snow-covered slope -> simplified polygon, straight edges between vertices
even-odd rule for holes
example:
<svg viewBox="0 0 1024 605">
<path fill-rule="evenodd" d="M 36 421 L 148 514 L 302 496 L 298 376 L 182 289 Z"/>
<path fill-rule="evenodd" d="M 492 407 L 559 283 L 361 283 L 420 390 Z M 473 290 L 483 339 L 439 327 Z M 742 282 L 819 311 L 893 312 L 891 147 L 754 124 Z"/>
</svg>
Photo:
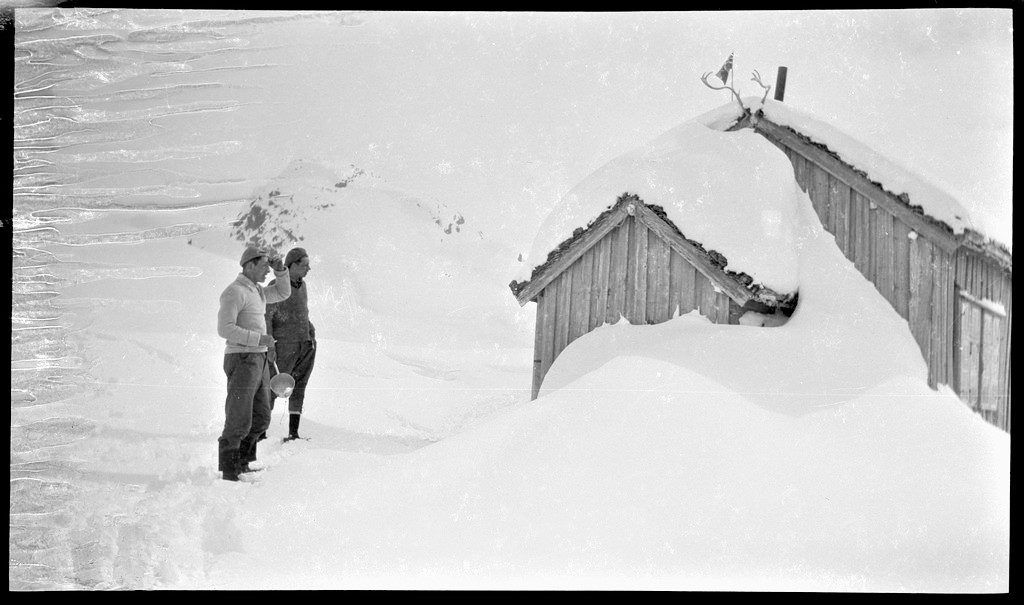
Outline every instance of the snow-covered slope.
<svg viewBox="0 0 1024 605">
<path fill-rule="evenodd" d="M 310 294 L 312 319 L 322 332 L 341 339 L 423 345 L 440 343 L 467 321 L 481 322 L 488 332 L 480 334 L 481 342 L 508 342 L 517 338 L 524 316 L 498 285 L 515 266 L 515 253 L 502 244 L 494 243 L 470 224 L 458 210 L 389 188 L 354 166 L 344 178 L 316 162 L 296 159 L 278 177 L 259 187 L 238 215 L 227 242 L 218 231 L 196 235 L 191 244 L 234 258 L 245 245 L 254 244 L 276 250 L 282 257 L 291 247 L 302 246 L 311 256 Z"/>
<path fill-rule="evenodd" d="M 232 233 L 234 238 L 244 243 L 276 249 L 283 249 L 302 244 L 310 225 L 314 225 L 330 215 L 322 213 L 347 200 L 351 196 L 339 196 L 341 190 L 351 185 L 355 188 L 373 188 L 394 198 L 393 204 L 406 208 L 410 214 L 428 215 L 441 232 L 442 241 L 465 230 L 465 219 L 459 211 L 448 209 L 445 204 L 438 202 L 432 204 L 413 196 L 387 189 L 381 180 L 352 165 L 343 178 L 318 162 L 306 159 L 296 159 L 289 164 L 278 177 L 257 188 Z M 397 230 L 406 225 L 392 224 L 392 229 Z M 387 207 L 377 208 L 386 213 Z M 483 240 L 483 234 L 478 231 L 477 235 Z M 414 206 L 420 210 L 415 212 L 410 206 Z M 388 220 L 386 214 L 381 219 Z"/>
<path fill-rule="evenodd" d="M 693 316 L 654 326 L 608 325 L 575 341 L 551 368 L 543 397 L 530 402 L 532 305 L 519 309 L 505 287 L 519 254 L 548 208 L 596 167 L 717 103 L 695 76 L 725 56 L 720 33 L 731 30 L 739 68 L 790 65 L 790 100 L 883 137 L 906 125 L 893 159 L 918 155 L 974 190 L 1008 191 L 1012 97 L 1003 77 L 1012 72 L 1011 11 L 928 11 L 648 13 L 347 13 L 317 14 L 74 9 L 17 11 L 18 77 L 16 216 L 23 218 L 15 274 L 21 298 L 44 303 L 16 308 L 21 334 L 42 334 L 35 349 L 12 342 L 12 375 L 10 589 L 524 588 L 531 587 L 1007 592 L 1009 585 L 1009 436 L 984 423 L 946 390 L 929 391 L 909 336 L 797 203 L 781 224 L 794 226 L 795 274 L 801 285 L 801 307 L 787 325 L 771 330 L 713 326 Z M 287 422 L 278 401 L 256 484 L 223 482 L 216 471 L 216 440 L 223 422 L 223 343 L 215 333 L 217 296 L 236 275 L 243 240 L 261 231 L 282 252 L 297 240 L 315 256 L 309 280 L 320 347 L 302 426 L 312 441 L 280 444 Z M 302 161 L 240 203 L 201 204 L 241 198 L 292 160 L 310 152 L 326 158 L 320 167 Z M 258 205 L 265 214 L 249 231 L 232 232 Z M 996 203 L 1004 231 L 1012 231 L 1009 209 Z"/>
<path fill-rule="evenodd" d="M 552 366 L 539 399 L 529 402 L 531 322 L 507 291 L 486 245 L 479 237 L 450 238 L 411 197 L 369 188 L 291 179 L 288 200 L 313 213 L 298 225 L 313 258 L 311 314 L 318 327 L 318 361 L 307 398 L 304 425 L 312 441 L 282 445 L 284 415 L 278 410 L 258 458 L 268 466 L 256 484 L 230 484 L 217 478 L 215 448 L 223 413 L 222 343 L 215 334 L 216 296 L 236 274 L 241 243 L 231 232 L 248 203 L 173 212 L 103 213 L 68 230 L 82 237 L 122 230 L 204 225 L 129 244 L 104 236 L 92 245 L 52 246 L 89 267 L 119 269 L 62 290 L 63 305 L 91 308 L 71 334 L 95 384 L 57 409 L 38 407 L 40 425 L 69 418 L 51 431 L 65 438 L 67 500 L 54 553 L 69 562 L 69 586 L 98 588 L 613 587 L 740 589 L 999 591 L 1008 587 L 1009 437 L 976 417 L 947 390 L 932 392 L 907 327 L 838 251 L 804 199 L 783 219 L 794 228 L 795 270 L 801 285 L 801 304 L 787 325 L 769 330 L 740 326 L 715 326 L 689 315 L 658 326 L 607 325 L 573 342 Z M 443 316 L 456 290 L 473 312 Z M 419 274 L 450 262 L 464 269 L 446 278 Z M 11 498 L 18 511 L 34 492 L 19 489 Z M 161 269 L 141 280 L 131 267 Z"/>
<path fill-rule="evenodd" d="M 254 491 L 232 527 L 240 538 L 233 554 L 219 557 L 201 585 L 222 588 L 611 588 L 616 589 L 997 592 L 1008 587 L 1009 525 L 1009 437 L 972 414 L 947 388 L 935 393 L 926 386 L 926 369 L 907 326 L 840 252 L 806 205 L 796 218 L 806 228 L 796 243 L 803 301 L 790 322 L 776 329 L 715 325 L 695 314 L 654 326 L 607 325 L 574 341 L 553 364 L 540 398 L 498 411 L 470 429 L 403 456 L 369 464 L 348 454 L 308 448 L 279 462 Z"/>
</svg>

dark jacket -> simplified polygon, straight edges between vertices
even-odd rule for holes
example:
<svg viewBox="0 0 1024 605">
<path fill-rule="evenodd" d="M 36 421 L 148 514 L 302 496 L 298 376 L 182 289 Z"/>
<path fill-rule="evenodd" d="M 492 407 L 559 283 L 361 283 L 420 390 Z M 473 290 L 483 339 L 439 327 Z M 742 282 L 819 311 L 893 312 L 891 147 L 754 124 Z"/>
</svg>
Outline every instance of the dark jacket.
<svg viewBox="0 0 1024 605">
<path fill-rule="evenodd" d="M 303 281 L 291 281 L 291 295 L 285 300 L 272 304 L 267 304 L 265 316 L 267 331 L 277 342 L 304 342 L 315 340 L 315 328 L 309 320 L 308 299 L 308 291 L 306 285 Z M 268 285 L 268 289 L 275 285 L 276 279 Z"/>
</svg>

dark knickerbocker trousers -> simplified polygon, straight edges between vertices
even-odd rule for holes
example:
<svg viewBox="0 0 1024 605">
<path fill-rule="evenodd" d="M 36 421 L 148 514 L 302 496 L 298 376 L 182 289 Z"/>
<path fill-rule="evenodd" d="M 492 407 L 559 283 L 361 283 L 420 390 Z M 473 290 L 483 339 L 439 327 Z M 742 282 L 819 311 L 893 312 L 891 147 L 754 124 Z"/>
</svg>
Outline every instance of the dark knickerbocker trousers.
<svg viewBox="0 0 1024 605">
<path fill-rule="evenodd" d="M 295 379 L 295 386 L 289 398 L 289 412 L 293 414 L 301 414 L 303 407 L 305 390 L 313 369 L 316 353 L 312 341 L 304 342 L 280 342 L 276 343 L 277 365 L 279 372 L 288 373 Z"/>
</svg>

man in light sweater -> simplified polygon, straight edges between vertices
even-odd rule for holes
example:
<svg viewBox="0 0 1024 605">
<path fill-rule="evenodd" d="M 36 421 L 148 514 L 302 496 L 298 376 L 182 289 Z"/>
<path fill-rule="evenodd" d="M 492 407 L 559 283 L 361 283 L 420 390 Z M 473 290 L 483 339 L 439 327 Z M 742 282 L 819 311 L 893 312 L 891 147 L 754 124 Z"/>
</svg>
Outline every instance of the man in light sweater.
<svg viewBox="0 0 1024 605">
<path fill-rule="evenodd" d="M 224 428 L 219 440 L 219 469 L 224 480 L 239 481 L 239 474 L 251 471 L 248 463 L 255 460 L 256 446 L 260 436 L 270 424 L 272 395 L 269 388 L 270 374 L 267 352 L 274 339 L 267 333 L 265 321 L 266 304 L 285 300 L 290 296 L 291 290 L 287 269 L 279 258 L 255 247 L 249 247 L 243 253 L 240 260 L 242 271 L 221 295 L 217 329 L 220 336 L 227 339 L 223 365 L 227 380 L 227 393 Z M 276 283 L 264 289 L 260 284 L 267 278 L 270 267 L 274 269 Z"/>
<path fill-rule="evenodd" d="M 268 332 L 275 341 L 269 353 L 272 364 L 276 361 L 277 370 L 291 375 L 295 381 L 295 386 L 289 397 L 289 433 L 286 441 L 300 438 L 298 431 L 304 400 L 305 389 L 313 369 L 316 352 L 315 328 L 309 320 L 308 293 L 304 279 L 310 270 L 310 259 L 304 248 L 298 247 L 288 251 L 284 262 L 289 271 L 291 296 L 282 302 L 267 305 L 266 322 Z"/>
</svg>

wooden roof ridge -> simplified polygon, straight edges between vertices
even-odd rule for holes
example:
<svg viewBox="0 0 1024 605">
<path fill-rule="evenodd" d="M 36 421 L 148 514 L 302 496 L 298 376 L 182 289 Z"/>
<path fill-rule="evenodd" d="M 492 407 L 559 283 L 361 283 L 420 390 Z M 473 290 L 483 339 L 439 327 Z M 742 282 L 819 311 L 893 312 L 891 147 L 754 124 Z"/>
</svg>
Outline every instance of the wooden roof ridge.
<svg viewBox="0 0 1024 605">
<path fill-rule="evenodd" d="M 788 125 L 777 124 L 768 118 L 759 110 L 746 124 L 771 141 L 797 150 L 817 161 L 822 168 L 873 202 L 884 207 L 906 224 L 949 253 L 963 246 L 989 256 L 1005 270 L 1012 272 L 1012 254 L 1005 245 L 968 228 L 961 234 L 957 235 L 949 224 L 926 213 L 923 207 L 914 204 L 906 192 L 895 193 L 885 188 L 884 184 L 869 178 L 866 173 L 841 158 L 837 153 L 818 141 Z"/>
<path fill-rule="evenodd" d="M 521 305 L 533 300 L 547 285 L 628 216 L 634 216 L 648 228 L 656 233 L 673 249 L 737 303 L 742 306 L 752 300 L 771 307 L 787 306 L 795 302 L 795 293 L 779 293 L 757 283 L 747 274 L 726 269 L 728 262 L 725 256 L 714 250 L 707 250 L 700 242 L 686 238 L 680 229 L 670 220 L 662 207 L 648 204 L 638 196 L 627 192 L 620 196 L 616 202 L 588 224 L 587 228 L 577 228 L 572 235 L 550 252 L 545 262 L 533 268 L 530 279 L 522 282 L 513 281 L 508 285 Z"/>
</svg>

